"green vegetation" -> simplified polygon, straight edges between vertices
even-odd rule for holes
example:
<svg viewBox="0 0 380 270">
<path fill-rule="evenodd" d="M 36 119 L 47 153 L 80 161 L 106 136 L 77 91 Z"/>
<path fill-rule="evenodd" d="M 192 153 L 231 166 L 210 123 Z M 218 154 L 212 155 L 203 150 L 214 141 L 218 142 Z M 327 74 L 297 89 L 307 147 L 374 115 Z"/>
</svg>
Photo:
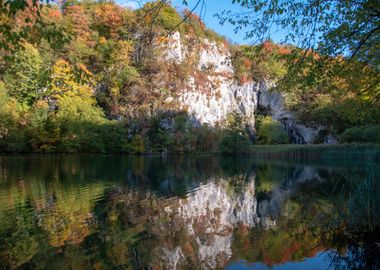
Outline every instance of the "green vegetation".
<svg viewBox="0 0 380 270">
<path fill-rule="evenodd" d="M 283 55 L 289 54 L 291 50 L 287 47 L 277 45 L 270 41 L 266 41 L 260 45 L 254 46 L 231 46 L 232 59 L 232 63 L 234 67 L 235 73 L 234 75 L 238 82 L 245 83 L 248 81 L 273 80 L 277 80 L 284 77 L 287 71 L 284 59 L 282 59 Z"/>
<path fill-rule="evenodd" d="M 41 94 L 39 91 L 42 87 L 40 86 L 43 74 L 42 73 L 42 59 L 40 55 L 39 51 L 30 44 L 25 44 L 24 49 L 17 52 L 14 56 L 13 62 L 11 64 L 4 74 L 3 80 L 5 84 L 9 90 L 9 95 L 17 99 L 20 104 L 25 107 L 31 105 L 38 99 Z"/>
<path fill-rule="evenodd" d="M 325 132 L 339 136 L 352 127 L 360 130 L 362 126 L 371 125 L 380 125 L 380 86 L 378 82 L 380 72 L 377 68 L 355 59 L 351 60 L 337 57 L 333 58 L 308 52 L 291 46 L 276 45 L 269 41 L 265 41 L 262 45 L 250 47 L 243 46 L 233 47 L 233 63 L 235 70 L 235 77 L 241 84 L 251 80 L 271 80 L 276 81 L 276 86 L 272 90 L 281 92 L 285 99 L 285 106 L 297 114 L 298 120 L 311 126 L 320 126 L 324 127 Z M 377 142 L 373 135 L 360 140 L 343 140 L 343 142 Z M 304 53 L 304 59 L 298 59 Z"/>
<path fill-rule="evenodd" d="M 280 122 L 277 121 L 272 119 L 272 117 L 268 116 L 259 116 L 256 118 L 257 136 L 257 140 L 259 144 L 285 144 L 289 142 L 288 135 L 287 133 L 282 126 Z"/>
<path fill-rule="evenodd" d="M 222 137 L 219 147 L 219 151 L 224 154 L 229 154 L 248 153 L 249 151 L 250 143 L 248 138 L 243 127 L 243 118 L 238 114 L 234 113 L 227 116 L 227 128 Z"/>
<path fill-rule="evenodd" d="M 328 162 L 332 160 L 350 161 L 355 160 L 361 160 L 365 161 L 370 160 L 380 160 L 380 146 L 377 144 L 349 144 L 327 145 L 306 145 L 286 144 L 281 145 L 255 145 L 250 147 L 252 155 L 258 157 L 277 158 L 301 161 L 310 159 L 311 160 L 320 160 Z"/>
<path fill-rule="evenodd" d="M 0 38 L 0 152 L 15 153 L 25 152 L 44 153 L 60 152 L 67 153 L 163 153 L 174 152 L 181 153 L 218 151 L 231 154 L 247 151 L 249 144 L 242 118 L 236 124 L 222 123 L 215 128 L 199 124 L 180 108 L 178 100 L 179 91 L 186 89 L 188 76 L 192 75 L 197 80 L 197 90 L 205 94 L 210 91 L 206 76 L 215 73 L 212 69 L 199 72 L 197 67 L 199 56 L 197 50 L 204 38 L 221 43 L 230 47 L 236 80 L 241 84 L 252 81 L 270 80 L 277 83 L 277 89 L 284 94 L 286 105 L 297 113 L 299 119 L 311 125 L 325 127 L 325 132 L 335 134 L 343 142 L 356 143 L 379 142 L 380 107 L 379 100 L 378 68 L 372 63 L 364 61 L 364 56 L 348 59 L 320 52 L 313 52 L 287 45 L 277 45 L 268 40 L 257 46 L 231 46 L 220 36 L 206 27 L 197 15 L 186 9 L 181 15 L 166 1 L 156 1 L 145 4 L 143 8 L 133 11 L 108 1 L 67 1 L 58 5 L 39 4 L 32 1 L 8 1 L 0 3 L 0 29 L 4 33 Z M 267 117 L 258 118 L 256 144 L 287 144 L 288 139 L 280 124 Z M 194 49 L 181 64 L 166 61 L 162 54 L 162 45 L 166 44 L 175 30 L 181 33 L 183 43 Z M 304 61 L 297 58 L 300 54 L 306 55 Z"/>
<path fill-rule="evenodd" d="M 222 138 L 222 139 L 219 146 L 219 151 L 224 154 L 248 153 L 249 151 L 250 143 L 248 139 L 248 138 L 241 133 L 230 131 L 226 131 Z"/>
<path fill-rule="evenodd" d="M 372 142 L 379 143 L 380 145 L 380 125 L 367 125 L 365 126 L 353 127 L 345 130 L 341 136 L 341 140 L 344 142 L 351 143 L 353 142 L 358 143 L 367 143 Z"/>
<path fill-rule="evenodd" d="M 76 2 L 70 1 L 61 6 L 47 4 L 40 6 L 32 1 L 15 6 L 11 3 L 0 3 L 0 5 L 12 8 L 12 14 L 7 14 L 0 10 L 7 34 L 0 38 L 0 42 L 4 49 L 0 54 L 0 152 L 24 152 L 47 153 L 53 152 L 74 153 L 92 152 L 97 153 L 129 153 L 136 154 L 149 153 L 217 151 L 221 131 L 204 126 L 197 128 L 190 124 L 190 120 L 186 113 L 179 110 L 175 113 L 161 113 L 166 110 L 179 108 L 176 103 L 167 101 L 168 96 L 175 97 L 178 89 L 196 61 L 186 68 L 173 64 L 168 65 L 165 60 L 159 57 L 161 47 L 152 45 L 168 42 L 166 36 L 175 30 L 186 36 L 186 42 L 193 42 L 199 38 L 207 38 L 211 40 L 224 40 L 206 27 L 196 15 L 186 11 L 181 15 L 170 4 L 159 1 L 148 3 L 141 9 L 133 11 L 110 2 L 84 1 Z M 53 46 L 54 36 L 46 35 L 48 30 L 57 30 L 57 35 L 67 37 L 60 42 L 60 46 Z M 28 23 L 32 23 L 31 34 L 25 34 L 21 28 Z M 10 40 L 8 36 L 17 33 L 23 36 L 23 40 Z M 33 23 L 45 25 L 45 31 L 38 31 Z M 137 33 L 142 34 L 136 39 Z M 47 26 L 56 26 L 51 29 Z"/>
<path fill-rule="evenodd" d="M 251 70 L 255 70 L 269 77 L 275 77 L 277 81 L 275 89 L 283 93 L 286 98 L 286 106 L 296 112 L 300 120 L 310 125 L 323 126 L 327 132 L 340 135 L 347 129 L 355 128 L 359 129 L 365 125 L 380 125 L 380 55 L 378 51 L 380 44 L 380 30 L 379 1 L 364 0 L 354 1 L 320 1 L 308 0 L 295 3 L 291 0 L 280 1 L 274 0 L 256 0 L 250 1 L 238 0 L 233 2 L 243 9 L 239 12 L 232 12 L 227 10 L 218 15 L 221 23 L 230 23 L 234 26 L 236 31 L 245 31 L 247 40 L 260 40 L 264 45 L 253 47 L 243 47 L 241 52 L 238 52 L 235 62 L 238 77 L 241 81 L 255 77 Z M 285 45 L 271 45 L 269 39 L 275 28 L 277 32 L 283 33 L 281 42 Z M 369 138 L 350 140 L 355 141 L 378 142 L 371 134 Z M 297 47 L 284 44 L 297 44 Z M 264 49 L 267 53 L 259 54 Z"/>
</svg>

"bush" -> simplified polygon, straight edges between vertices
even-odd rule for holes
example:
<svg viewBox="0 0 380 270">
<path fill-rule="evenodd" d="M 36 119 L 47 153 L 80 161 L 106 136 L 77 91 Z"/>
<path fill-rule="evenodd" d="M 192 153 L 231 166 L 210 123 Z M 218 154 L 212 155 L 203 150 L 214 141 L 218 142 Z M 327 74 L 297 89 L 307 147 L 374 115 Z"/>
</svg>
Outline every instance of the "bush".
<svg viewBox="0 0 380 270">
<path fill-rule="evenodd" d="M 5 88 L 4 84 L 0 80 L 0 152 L 21 152 L 25 151 L 25 134 L 24 130 L 18 127 L 18 123 L 20 119 L 20 110 L 19 106 L 14 98 L 11 98 Z"/>
<path fill-rule="evenodd" d="M 254 79 L 256 81 L 268 79 L 275 79 L 282 78 L 287 72 L 283 58 L 284 52 L 286 55 L 287 48 L 273 43 L 271 41 L 267 41 L 262 44 L 257 46 L 235 46 L 231 47 L 232 57 L 232 63 L 234 67 L 234 71 L 235 77 L 240 83 L 244 83 L 248 80 Z"/>
<path fill-rule="evenodd" d="M 341 136 L 341 141 L 344 142 L 350 143 L 354 142 L 359 143 L 380 143 L 380 125 L 367 125 L 363 126 L 357 126 L 349 128 L 344 131 Z"/>
<path fill-rule="evenodd" d="M 257 140 L 259 144 L 285 144 L 289 142 L 288 134 L 287 133 L 283 128 L 280 122 L 274 120 L 269 116 L 265 116 L 263 117 L 258 117 L 257 120 Z"/>
<path fill-rule="evenodd" d="M 193 149 L 194 149 L 198 152 L 214 152 L 218 150 L 220 138 L 221 136 L 220 130 L 211 127 L 204 123 L 201 127 L 197 128 L 193 128 L 188 136 L 190 140 L 188 141 L 191 141 L 193 137 L 195 139 Z"/>
<path fill-rule="evenodd" d="M 145 147 L 144 140 L 142 136 L 138 134 L 136 134 L 132 137 L 132 141 L 131 142 L 127 144 L 126 148 L 127 152 L 131 153 L 132 154 L 143 154 L 145 151 Z"/>
<path fill-rule="evenodd" d="M 232 131 L 228 131 L 222 138 L 219 145 L 219 151 L 224 154 L 234 155 L 240 153 L 246 153 L 249 151 L 250 147 L 250 143 L 247 137 L 243 135 L 239 132 Z"/>
<path fill-rule="evenodd" d="M 172 6 L 166 3 L 161 5 L 157 2 L 151 2 L 144 5 L 143 9 L 137 11 L 137 17 L 142 20 L 144 20 L 144 22 L 149 28 L 152 23 L 156 26 L 161 27 L 166 30 L 169 31 L 173 30 L 176 26 L 180 25 L 182 21 L 182 17 L 178 13 Z"/>
</svg>

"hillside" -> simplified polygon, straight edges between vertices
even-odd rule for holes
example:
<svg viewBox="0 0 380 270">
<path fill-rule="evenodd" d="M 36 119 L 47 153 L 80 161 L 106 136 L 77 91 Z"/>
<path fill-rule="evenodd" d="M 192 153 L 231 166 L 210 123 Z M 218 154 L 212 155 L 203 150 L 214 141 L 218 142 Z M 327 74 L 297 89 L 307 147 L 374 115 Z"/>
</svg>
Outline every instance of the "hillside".
<svg viewBox="0 0 380 270">
<path fill-rule="evenodd" d="M 14 53 L 2 51 L 0 70 L 0 152 L 33 152 L 40 153 L 57 152 L 72 153 L 77 152 L 148 153 L 221 151 L 231 153 L 246 151 L 250 143 L 263 144 L 294 143 L 299 144 L 349 142 L 380 142 L 380 107 L 376 99 L 356 97 L 350 88 L 361 81 L 351 76 L 340 78 L 339 84 L 323 89 L 309 89 L 295 83 L 287 89 L 281 87 L 280 80 L 289 70 L 285 60 L 296 48 L 274 44 L 270 41 L 255 47 L 231 45 L 222 37 L 207 28 L 197 16 L 186 10 L 181 14 L 168 4 L 158 7 L 153 3 L 148 3 L 141 9 L 133 11 L 115 4 L 85 1 L 66 5 L 61 13 L 56 6 L 44 6 L 41 14 L 49 31 L 49 27 L 64 37 L 64 42 L 51 42 L 37 31 L 26 37 L 21 48 Z M 31 8 L 17 14 L 15 18 L 6 22 L 14 29 L 25 27 L 35 19 L 35 11 Z M 369 111 L 367 101 L 373 104 Z"/>
</svg>

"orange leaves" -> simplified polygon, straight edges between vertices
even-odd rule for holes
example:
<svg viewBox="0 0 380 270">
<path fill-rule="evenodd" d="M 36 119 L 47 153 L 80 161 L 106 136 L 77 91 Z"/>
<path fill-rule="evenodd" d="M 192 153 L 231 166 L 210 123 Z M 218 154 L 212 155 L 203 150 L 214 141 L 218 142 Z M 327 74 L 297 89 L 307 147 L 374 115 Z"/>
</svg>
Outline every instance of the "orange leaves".
<svg viewBox="0 0 380 270">
<path fill-rule="evenodd" d="M 195 23 L 200 26 L 202 30 L 206 29 L 206 27 L 205 25 L 198 15 L 194 13 L 187 9 L 185 9 L 184 12 L 183 11 L 185 17 L 187 17 L 187 20 L 192 21 L 190 22 Z"/>
<path fill-rule="evenodd" d="M 102 28 L 106 32 L 102 33 L 106 35 L 108 31 L 109 37 L 113 37 L 117 36 L 118 29 L 123 26 L 123 20 L 122 11 L 121 7 L 118 6 L 114 4 L 101 4 L 97 5 L 94 12 L 94 17 L 95 15 L 94 21 L 97 22 L 98 26 Z"/>
<path fill-rule="evenodd" d="M 262 45 L 264 52 L 269 53 L 275 52 L 281 55 L 287 55 L 291 53 L 291 48 L 290 50 L 289 46 L 285 46 L 273 43 L 272 41 L 265 41 Z"/>
<path fill-rule="evenodd" d="M 69 18 L 70 25 L 69 25 L 72 30 L 74 34 L 82 38 L 83 39 L 87 39 L 90 35 L 90 29 L 89 25 L 90 25 L 89 19 L 83 7 L 79 5 L 72 5 L 74 6 L 70 6 L 65 9 L 65 17 Z"/>
<path fill-rule="evenodd" d="M 284 55 L 289 55 L 291 53 L 291 49 L 287 48 L 289 47 L 283 46 L 279 46 L 278 49 L 279 54 Z"/>
<path fill-rule="evenodd" d="M 144 19 L 144 23 L 147 25 L 150 25 L 152 22 L 152 16 L 150 14 L 146 14 L 143 19 Z"/>
<path fill-rule="evenodd" d="M 33 5 L 33 1 L 32 0 L 28 0 L 27 3 L 27 7 L 23 10 L 20 11 L 16 14 L 15 23 L 17 25 L 20 27 L 27 27 L 25 26 L 31 27 L 34 23 L 36 20 L 38 15 L 37 14 L 38 10 L 37 6 L 38 4 L 38 0 L 36 4 L 37 5 Z"/>
<path fill-rule="evenodd" d="M 268 53 L 272 52 L 275 45 L 270 41 L 265 41 L 262 45 L 263 48 L 265 52 L 269 52 Z"/>
<path fill-rule="evenodd" d="M 60 14 L 59 10 L 49 9 L 47 9 L 47 16 L 51 18 L 61 18 L 61 12 Z"/>
<path fill-rule="evenodd" d="M 252 81 L 253 79 L 248 77 L 247 75 L 242 75 L 239 79 L 239 84 L 242 85 L 246 84 L 247 83 Z"/>
<path fill-rule="evenodd" d="M 157 45 L 158 44 L 165 44 L 169 43 L 170 40 L 171 39 L 165 36 L 160 36 L 156 38 Z"/>
<path fill-rule="evenodd" d="M 244 57 L 243 56 L 242 61 L 243 65 L 247 68 L 250 68 L 252 65 L 251 61 L 248 59 Z"/>
</svg>

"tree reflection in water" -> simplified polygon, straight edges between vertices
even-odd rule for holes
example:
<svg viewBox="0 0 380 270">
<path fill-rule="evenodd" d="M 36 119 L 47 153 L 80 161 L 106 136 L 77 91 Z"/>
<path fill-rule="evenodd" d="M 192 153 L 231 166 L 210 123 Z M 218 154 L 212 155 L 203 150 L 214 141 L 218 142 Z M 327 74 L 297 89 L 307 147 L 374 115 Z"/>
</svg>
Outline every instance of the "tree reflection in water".
<svg viewBox="0 0 380 270">
<path fill-rule="evenodd" d="M 158 158 L 129 158 L 117 156 L 93 157 L 63 157 L 24 157 L 0 158 L 0 268 L 99 269 L 190 269 L 194 268 L 211 269 L 226 267 L 236 269 L 258 264 L 262 267 L 284 267 L 291 263 L 307 269 L 319 256 L 324 259 L 317 262 L 318 269 L 377 269 L 380 265 L 379 229 L 380 219 L 380 169 L 376 163 L 358 164 L 303 164 L 286 161 L 263 160 L 257 161 L 246 158 L 199 157 L 193 158 L 176 157 Z"/>
</svg>

